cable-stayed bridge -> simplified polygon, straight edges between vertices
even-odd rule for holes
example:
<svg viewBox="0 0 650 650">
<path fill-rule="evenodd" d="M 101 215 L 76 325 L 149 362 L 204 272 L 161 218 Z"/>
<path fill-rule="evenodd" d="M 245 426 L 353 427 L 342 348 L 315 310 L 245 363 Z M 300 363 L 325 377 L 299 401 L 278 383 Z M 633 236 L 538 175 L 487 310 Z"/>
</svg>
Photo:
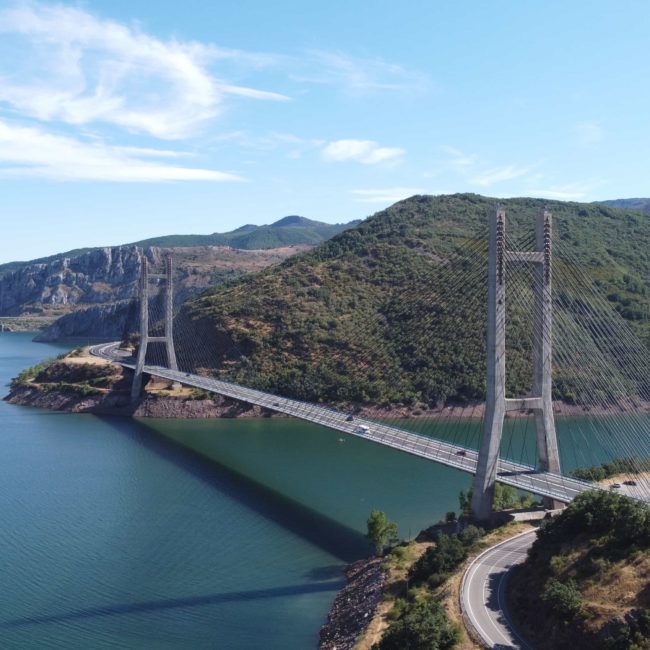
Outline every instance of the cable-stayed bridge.
<svg viewBox="0 0 650 650">
<path fill-rule="evenodd" d="M 482 417 L 481 441 L 472 444 L 461 434 L 450 440 L 445 431 L 468 429 L 461 420 L 451 427 L 454 410 L 439 412 L 417 425 L 400 426 L 383 419 L 381 412 L 372 417 L 267 392 L 226 380 L 211 359 L 196 361 L 207 346 L 195 336 L 184 337 L 174 317 L 172 260 L 163 273 L 151 274 L 144 263 L 140 297 L 140 340 L 136 359 L 120 358 L 116 343 L 95 347 L 95 353 L 134 369 L 133 398 L 140 397 L 143 373 L 207 391 L 309 421 L 473 474 L 473 511 L 482 519 L 489 515 L 496 481 L 542 496 L 549 507 L 569 502 L 583 490 L 608 487 L 573 477 L 565 466 L 581 467 L 618 462 L 628 483 L 615 489 L 650 503 L 650 420 L 647 407 L 650 403 L 650 353 L 591 285 L 570 250 L 563 250 L 556 260 L 551 252 L 555 245 L 549 212 L 539 212 L 533 234 L 516 238 L 506 235 L 505 212 L 499 208 L 489 219 L 488 233 L 464 244 L 433 267 L 431 285 L 434 296 L 416 316 L 424 335 L 446 319 L 448 336 L 459 336 L 458 354 L 463 354 L 463 346 L 484 344 L 485 408 L 472 407 L 468 423 Z M 553 401 L 554 391 L 573 404 L 570 428 L 576 439 L 572 464 L 562 457 L 562 438 L 557 436 Z M 534 458 L 503 453 L 504 445 L 513 446 L 512 422 L 532 420 Z M 521 365 L 509 364 L 505 340 L 529 354 L 530 384 L 524 394 L 513 392 L 507 381 L 522 374 Z M 456 311 L 460 303 L 478 306 L 474 310 Z M 150 300 L 153 279 L 158 298 Z M 523 324 L 528 326 L 528 340 L 522 339 Z M 409 346 L 408 340 L 395 345 Z"/>
<path fill-rule="evenodd" d="M 245 402 L 329 428 L 470 473 L 476 474 L 478 455 L 476 450 L 436 439 L 383 423 L 350 415 L 341 411 L 315 404 L 292 399 L 203 376 L 156 366 L 144 365 L 143 373 Z M 570 502 L 577 494 L 594 487 L 590 483 L 547 472 L 536 471 L 533 467 L 499 458 L 497 473 L 498 481 L 505 484 L 565 503 Z M 93 346 L 92 353 L 111 361 L 116 361 L 128 368 L 135 369 L 133 359 L 120 356 L 117 350 L 118 342 Z M 361 431 L 362 426 L 368 429 Z"/>
</svg>

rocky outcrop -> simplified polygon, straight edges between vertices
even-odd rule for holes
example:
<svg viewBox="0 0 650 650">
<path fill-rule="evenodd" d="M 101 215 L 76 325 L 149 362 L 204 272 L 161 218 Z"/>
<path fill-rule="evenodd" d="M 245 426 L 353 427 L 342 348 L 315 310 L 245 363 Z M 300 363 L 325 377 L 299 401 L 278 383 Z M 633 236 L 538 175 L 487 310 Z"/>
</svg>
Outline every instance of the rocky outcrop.
<svg viewBox="0 0 650 650">
<path fill-rule="evenodd" d="M 174 261 L 174 302 L 179 305 L 186 299 L 210 286 L 234 279 L 243 273 L 260 270 L 310 248 L 309 246 L 295 246 L 265 250 L 240 250 L 225 246 L 204 246 L 142 249 L 135 246 L 96 249 L 74 256 L 63 256 L 40 263 L 26 263 L 0 275 L 0 316 L 15 316 L 62 317 L 54 325 L 38 336 L 39 341 L 51 341 L 67 337 L 102 338 L 120 338 L 125 332 L 137 329 L 137 306 L 133 304 L 133 298 L 137 296 L 142 260 L 145 256 L 153 272 L 161 272 L 167 255 L 172 254 Z"/>
<path fill-rule="evenodd" d="M 31 307 L 38 309 L 43 305 L 56 306 L 73 306 L 81 303 L 94 304 L 125 300 L 135 295 L 141 266 L 142 254 L 135 246 L 96 249 L 72 258 L 62 257 L 49 262 L 23 266 L 12 272 L 4 275 L 0 278 L 0 315 L 19 315 Z"/>
<path fill-rule="evenodd" d="M 193 399 L 185 397 L 166 397 L 147 394 L 135 405 L 131 404 L 128 391 L 113 391 L 87 395 L 76 391 L 72 387 L 44 389 L 36 386 L 24 385 L 16 387 L 3 399 L 10 403 L 72 413 L 89 413 L 107 415 L 162 418 L 205 419 L 212 418 L 269 417 L 278 415 L 266 409 L 224 397 L 216 396 L 212 399 Z"/>
<path fill-rule="evenodd" d="M 112 304 L 95 306 L 78 310 L 63 316 L 47 327 L 34 338 L 35 341 L 46 342 L 69 338 L 88 338 L 121 339 L 125 332 L 136 331 L 138 327 L 138 317 L 137 304 L 133 301 L 122 301 Z"/>
<path fill-rule="evenodd" d="M 346 570 L 347 584 L 337 595 L 330 611 L 327 623 L 321 628 L 319 650 L 350 650 L 354 645 L 356 640 L 372 620 L 374 613 L 382 598 L 386 575 L 382 568 L 383 558 L 371 558 L 353 563 Z"/>
</svg>

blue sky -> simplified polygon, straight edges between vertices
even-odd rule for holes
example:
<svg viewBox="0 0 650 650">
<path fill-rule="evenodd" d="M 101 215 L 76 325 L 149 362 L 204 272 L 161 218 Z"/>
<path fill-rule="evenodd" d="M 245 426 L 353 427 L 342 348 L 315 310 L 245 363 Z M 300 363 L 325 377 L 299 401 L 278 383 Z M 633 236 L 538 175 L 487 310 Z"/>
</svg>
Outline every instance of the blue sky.
<svg viewBox="0 0 650 650">
<path fill-rule="evenodd" d="M 84 246 L 113 245 L 162 234 L 223 232 L 247 223 L 269 223 L 291 213 L 334 223 L 362 218 L 414 193 L 475 192 L 491 196 L 531 196 L 583 201 L 648 195 L 649 120 L 650 2 L 574 0 L 412 1 L 357 0 L 318 2 L 279 0 L 88 1 L 82 3 L 0 2 L 0 209 L 4 235 L 0 240 L 0 262 L 32 258 Z"/>
</svg>

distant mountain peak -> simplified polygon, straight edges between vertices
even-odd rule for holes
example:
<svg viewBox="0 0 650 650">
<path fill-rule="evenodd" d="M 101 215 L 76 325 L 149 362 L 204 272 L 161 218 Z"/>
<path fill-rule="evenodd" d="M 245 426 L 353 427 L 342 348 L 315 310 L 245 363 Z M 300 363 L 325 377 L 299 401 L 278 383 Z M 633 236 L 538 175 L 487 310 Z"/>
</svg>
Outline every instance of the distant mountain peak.
<svg viewBox="0 0 650 650">
<path fill-rule="evenodd" d="M 270 228 L 271 227 L 277 228 L 278 227 L 305 226 L 316 225 L 323 225 L 319 222 L 316 222 L 307 218 L 297 215 L 289 215 L 271 224 Z"/>
<path fill-rule="evenodd" d="M 244 232 L 257 229 L 260 226 L 257 226 L 253 224 L 247 224 L 235 229 L 233 232 L 235 233 Z M 214 235 L 218 235 L 220 233 L 214 233 Z"/>
</svg>

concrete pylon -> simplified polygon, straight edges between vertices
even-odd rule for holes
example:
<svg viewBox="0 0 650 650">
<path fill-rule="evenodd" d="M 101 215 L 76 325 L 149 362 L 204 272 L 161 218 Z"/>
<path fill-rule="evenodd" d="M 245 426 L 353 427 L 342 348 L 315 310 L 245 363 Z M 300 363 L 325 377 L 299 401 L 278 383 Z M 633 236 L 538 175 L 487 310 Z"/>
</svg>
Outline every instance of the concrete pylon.
<svg viewBox="0 0 650 650">
<path fill-rule="evenodd" d="M 498 207 L 489 227 L 488 288 L 487 360 L 487 385 L 486 408 L 472 496 L 472 512 L 478 520 L 488 519 L 491 513 L 505 412 L 530 409 L 534 412 L 539 470 L 559 473 L 560 467 L 556 433 L 552 405 L 552 301 L 551 290 L 552 268 L 552 218 L 550 212 L 542 211 L 536 217 L 536 251 L 528 252 L 506 251 L 505 242 L 506 215 L 502 208 Z M 533 321 L 533 384 L 530 396 L 516 398 L 505 398 L 506 320 L 506 290 L 505 263 L 507 257 L 508 262 L 535 264 L 535 305 Z M 558 507 L 557 503 L 550 499 L 545 499 L 545 507 Z"/>
<path fill-rule="evenodd" d="M 505 210 L 498 206 L 494 216 L 490 218 L 489 228 L 488 277 L 487 354 L 487 391 L 485 412 L 476 472 L 474 480 L 471 506 L 474 516 L 480 520 L 488 519 L 492 511 L 492 505 L 505 411 L 505 297 L 505 229 L 506 217 Z"/>
<path fill-rule="evenodd" d="M 142 391 L 142 376 L 146 358 L 146 354 L 149 343 L 156 342 L 164 343 L 166 348 L 168 364 L 170 369 L 174 370 L 178 369 L 173 340 L 173 263 L 171 255 L 167 257 L 165 265 L 165 274 L 161 275 L 149 273 L 147 260 L 143 252 L 140 282 L 140 341 L 131 390 L 131 399 L 133 403 L 139 399 Z M 165 303 L 164 336 L 149 336 L 149 310 L 148 285 L 151 278 L 165 280 Z"/>
</svg>

